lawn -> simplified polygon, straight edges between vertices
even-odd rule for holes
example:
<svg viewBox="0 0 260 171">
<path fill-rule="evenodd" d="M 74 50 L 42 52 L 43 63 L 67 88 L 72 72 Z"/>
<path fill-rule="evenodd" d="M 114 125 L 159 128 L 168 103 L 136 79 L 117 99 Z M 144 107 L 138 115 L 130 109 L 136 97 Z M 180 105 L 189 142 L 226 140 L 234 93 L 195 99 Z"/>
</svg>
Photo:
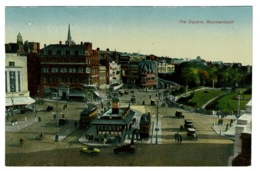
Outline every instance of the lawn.
<svg viewBox="0 0 260 171">
<path fill-rule="evenodd" d="M 226 91 L 219 90 L 215 90 L 207 89 L 209 90 L 204 90 L 196 91 L 193 97 L 189 102 L 196 104 L 195 106 L 196 106 L 200 107 L 206 103 L 210 100 L 216 97 L 224 94 L 225 92 Z"/>
<path fill-rule="evenodd" d="M 215 110 L 228 111 L 237 111 L 238 107 L 238 97 L 237 93 L 234 92 L 224 96 L 211 103 L 210 105 L 205 108 L 209 109 L 208 108 Z M 247 95 L 241 94 L 240 99 L 240 110 L 245 110 L 245 108 L 246 104 L 250 101 L 251 97 L 251 95 Z"/>
</svg>

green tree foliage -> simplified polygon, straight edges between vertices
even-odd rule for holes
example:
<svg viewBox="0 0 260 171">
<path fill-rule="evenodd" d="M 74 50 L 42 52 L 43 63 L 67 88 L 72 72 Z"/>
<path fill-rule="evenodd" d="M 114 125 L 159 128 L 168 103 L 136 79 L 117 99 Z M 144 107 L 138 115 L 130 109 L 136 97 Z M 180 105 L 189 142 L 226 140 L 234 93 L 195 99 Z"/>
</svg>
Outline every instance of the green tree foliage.
<svg viewBox="0 0 260 171">
<path fill-rule="evenodd" d="M 214 83 L 214 87 L 221 87 L 226 88 L 224 87 L 246 86 L 250 86 L 252 83 L 252 73 L 248 73 L 246 67 L 242 67 L 237 65 L 232 66 L 218 65 L 212 65 L 214 64 L 198 61 L 191 61 L 187 62 L 184 62 L 179 65 L 176 66 L 174 77 L 173 76 L 174 80 L 175 81 L 185 86 L 188 85 L 190 88 L 200 86 L 207 86 L 212 87 Z"/>
</svg>

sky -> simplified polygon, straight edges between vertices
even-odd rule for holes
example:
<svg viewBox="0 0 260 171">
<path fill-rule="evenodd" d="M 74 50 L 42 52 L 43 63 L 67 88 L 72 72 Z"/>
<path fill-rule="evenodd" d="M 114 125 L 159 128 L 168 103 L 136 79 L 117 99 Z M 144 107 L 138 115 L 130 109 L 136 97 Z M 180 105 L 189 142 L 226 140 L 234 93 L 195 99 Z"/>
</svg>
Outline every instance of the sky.
<svg viewBox="0 0 260 171">
<path fill-rule="evenodd" d="M 239 62 L 245 65 L 252 65 L 253 31 L 252 22 L 253 8 L 250 6 L 43 6 L 5 6 L 5 43 L 16 42 L 16 38 L 19 32 L 20 32 L 24 40 L 40 42 L 41 48 L 49 44 L 55 44 L 61 41 L 65 43 L 68 31 L 68 25 L 70 24 L 72 38 L 78 45 L 81 41 L 86 42 L 91 42 L 94 49 L 99 48 L 103 50 L 108 49 L 123 52 L 136 52 L 147 55 L 152 54 L 159 56 L 166 56 L 174 58 L 189 58 L 193 59 L 199 56 L 207 61 Z M 231 24 L 208 24 L 206 20 L 217 21 L 231 21 Z M 189 21 L 202 21 L 204 24 L 191 24 Z M 180 21 L 187 21 L 185 23 Z"/>
</svg>

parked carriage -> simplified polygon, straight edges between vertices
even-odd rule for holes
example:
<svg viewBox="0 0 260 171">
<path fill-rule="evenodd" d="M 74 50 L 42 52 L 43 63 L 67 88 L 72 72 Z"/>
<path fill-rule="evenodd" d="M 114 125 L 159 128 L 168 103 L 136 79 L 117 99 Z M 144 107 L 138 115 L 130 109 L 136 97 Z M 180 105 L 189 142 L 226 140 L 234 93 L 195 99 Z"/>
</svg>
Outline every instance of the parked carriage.
<svg viewBox="0 0 260 171">
<path fill-rule="evenodd" d="M 184 118 L 184 115 L 181 113 L 183 112 L 177 111 L 176 110 L 175 115 L 177 118 Z"/>
<path fill-rule="evenodd" d="M 197 140 L 197 137 L 195 128 L 187 128 L 187 134 L 188 138 Z"/>
</svg>

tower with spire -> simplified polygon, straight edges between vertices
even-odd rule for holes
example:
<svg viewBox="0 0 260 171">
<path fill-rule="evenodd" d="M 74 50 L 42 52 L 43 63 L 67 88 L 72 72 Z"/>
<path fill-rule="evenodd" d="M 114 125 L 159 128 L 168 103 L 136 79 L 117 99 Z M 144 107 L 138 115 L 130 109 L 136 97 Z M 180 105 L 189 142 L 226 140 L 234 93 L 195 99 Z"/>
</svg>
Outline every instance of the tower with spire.
<svg viewBox="0 0 260 171">
<path fill-rule="evenodd" d="M 19 31 L 19 34 L 17 36 L 17 43 L 18 47 L 17 54 L 20 55 L 23 53 L 24 49 L 24 45 L 22 37 Z"/>
<path fill-rule="evenodd" d="M 65 43 L 67 44 L 65 45 L 75 45 L 75 43 L 72 39 L 70 29 L 70 25 L 69 23 L 68 32 L 67 39 Z"/>
</svg>

